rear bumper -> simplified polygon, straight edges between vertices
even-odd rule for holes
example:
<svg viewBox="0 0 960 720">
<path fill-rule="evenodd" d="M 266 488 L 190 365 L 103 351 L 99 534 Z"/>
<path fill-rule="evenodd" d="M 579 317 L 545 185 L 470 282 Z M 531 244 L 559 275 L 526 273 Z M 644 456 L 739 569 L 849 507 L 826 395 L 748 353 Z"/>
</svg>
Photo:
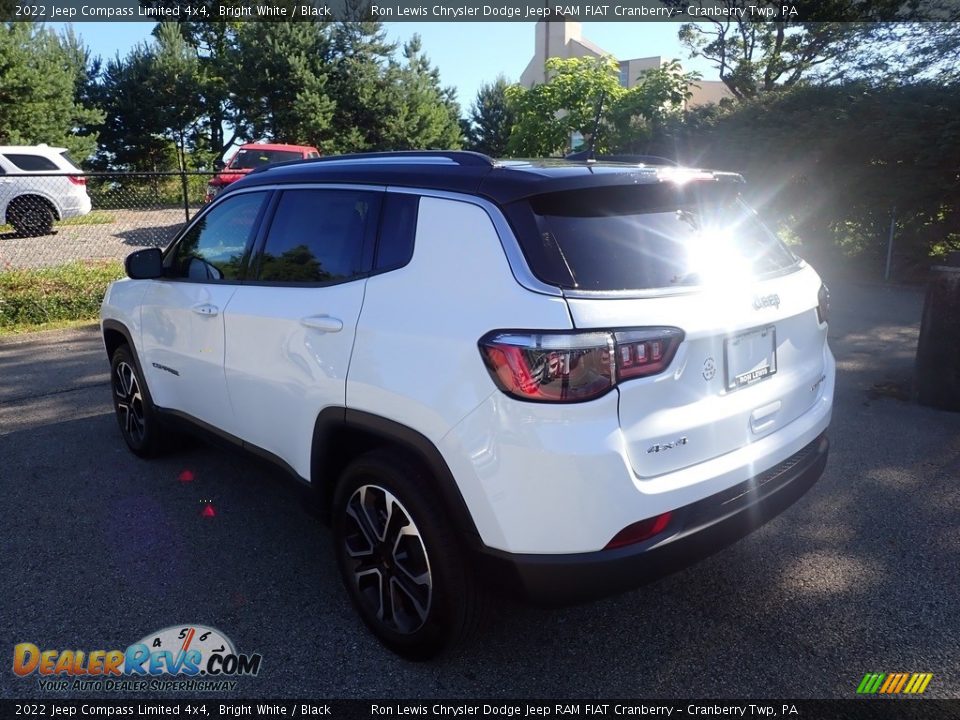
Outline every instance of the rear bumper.
<svg viewBox="0 0 960 720">
<path fill-rule="evenodd" d="M 83 216 L 89 213 L 92 208 L 92 204 L 91 199 L 85 191 L 81 195 L 73 196 L 69 196 L 64 200 L 61 212 L 61 219 Z"/>
<path fill-rule="evenodd" d="M 481 567 L 496 584 L 504 585 L 531 602 L 558 604 L 594 599 L 631 589 L 686 567 L 726 547 L 785 510 L 805 493 L 823 473 L 827 460 L 829 444 L 824 433 L 784 461 L 751 479 L 675 511 L 665 532 L 648 541 L 619 549 L 573 554 L 513 554 L 488 548 L 481 549 L 479 558 Z"/>
</svg>

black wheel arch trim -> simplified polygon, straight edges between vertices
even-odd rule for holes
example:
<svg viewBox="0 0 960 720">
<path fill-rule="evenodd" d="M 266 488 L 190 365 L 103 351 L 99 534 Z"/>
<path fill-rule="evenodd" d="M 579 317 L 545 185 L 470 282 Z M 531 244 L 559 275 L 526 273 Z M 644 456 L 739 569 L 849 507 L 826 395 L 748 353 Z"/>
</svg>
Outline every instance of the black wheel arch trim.
<svg viewBox="0 0 960 720">
<path fill-rule="evenodd" d="M 107 331 L 114 331 L 122 335 L 131 352 L 136 368 L 141 380 L 145 383 L 146 378 L 139 360 L 139 354 L 136 345 L 128 328 L 122 322 L 112 319 L 104 319 L 101 324 L 101 336 L 104 342 L 105 349 L 108 353 L 108 359 L 113 360 L 106 341 L 106 335 Z"/>
<path fill-rule="evenodd" d="M 329 407 L 320 412 L 316 420 L 311 455 L 311 478 L 324 514 L 328 517 L 330 500 L 337 477 L 331 477 L 323 471 L 327 464 L 328 452 L 338 440 L 337 435 L 341 432 L 355 430 L 405 450 L 428 470 L 441 501 L 453 520 L 453 528 L 466 543 L 469 549 L 478 549 L 482 547 L 480 535 L 454 477 L 442 455 L 433 442 L 417 431 L 405 425 L 372 413 L 343 407 Z"/>
</svg>

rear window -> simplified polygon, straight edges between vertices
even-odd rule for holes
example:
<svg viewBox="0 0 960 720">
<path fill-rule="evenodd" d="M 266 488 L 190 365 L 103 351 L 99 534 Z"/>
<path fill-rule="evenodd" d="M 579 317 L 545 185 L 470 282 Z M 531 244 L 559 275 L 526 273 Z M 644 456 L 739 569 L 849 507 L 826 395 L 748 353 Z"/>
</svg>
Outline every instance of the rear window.
<svg viewBox="0 0 960 720">
<path fill-rule="evenodd" d="M 776 273 L 794 265 L 798 259 L 770 232 L 740 198 L 736 186 L 712 182 L 708 185 L 696 181 L 685 186 L 668 184 L 590 188 L 542 195 L 514 204 L 507 211 L 530 267 L 539 279 L 562 288 L 600 291 L 657 289 L 734 281 Z"/>
<path fill-rule="evenodd" d="M 265 150 L 240 149 L 230 164 L 231 169 L 254 169 L 266 165 L 276 163 L 302 159 L 302 154 L 297 151 Z"/>
<path fill-rule="evenodd" d="M 39 155 L 20 153 L 8 153 L 3 156 L 21 170 L 29 172 L 32 171 L 55 171 L 60 169 L 55 163 L 46 157 Z"/>
<path fill-rule="evenodd" d="M 80 170 L 79 166 L 72 156 L 70 155 L 68 151 L 64 151 L 60 153 L 62 159 L 70 166 L 75 169 Z"/>
</svg>

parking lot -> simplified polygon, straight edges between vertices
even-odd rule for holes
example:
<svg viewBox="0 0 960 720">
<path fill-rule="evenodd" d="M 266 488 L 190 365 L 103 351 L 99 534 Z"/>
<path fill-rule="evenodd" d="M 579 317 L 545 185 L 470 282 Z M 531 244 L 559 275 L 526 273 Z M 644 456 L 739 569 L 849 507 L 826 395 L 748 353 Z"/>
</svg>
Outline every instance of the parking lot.
<svg viewBox="0 0 960 720">
<path fill-rule="evenodd" d="M 336 572 L 327 530 L 304 510 L 299 490 L 272 468 L 200 443 L 153 462 L 138 461 L 122 444 L 111 409 L 105 356 L 94 328 L 0 341 L 0 634 L 5 652 L 23 641 L 45 648 L 120 649 L 155 630 L 182 623 L 199 623 L 223 630 L 241 651 L 263 654 L 260 675 L 242 679 L 234 697 L 550 697 L 851 698 L 866 672 L 933 672 L 926 696 L 960 698 L 960 562 L 960 415 L 923 408 L 909 400 L 922 297 L 922 289 L 834 283 L 830 341 L 839 363 L 830 462 L 820 482 L 792 508 L 738 544 L 688 569 L 631 593 L 591 604 L 553 611 L 501 603 L 484 635 L 455 656 L 427 664 L 406 663 L 380 648 L 354 615 Z M 0 697 L 47 697 L 32 679 L 18 679 L 8 670 L 0 674 Z M 209 502 L 216 516 L 200 515 Z"/>
<path fill-rule="evenodd" d="M 164 247 L 184 224 L 185 214 L 183 208 L 132 208 L 97 211 L 99 219 L 109 221 L 92 224 L 57 225 L 53 233 L 39 237 L 19 237 L 11 230 L 0 234 L 0 270 L 13 268 L 46 267 L 77 260 L 123 259 L 132 252 L 143 247 Z M 193 207 L 191 217 L 197 211 Z"/>
</svg>

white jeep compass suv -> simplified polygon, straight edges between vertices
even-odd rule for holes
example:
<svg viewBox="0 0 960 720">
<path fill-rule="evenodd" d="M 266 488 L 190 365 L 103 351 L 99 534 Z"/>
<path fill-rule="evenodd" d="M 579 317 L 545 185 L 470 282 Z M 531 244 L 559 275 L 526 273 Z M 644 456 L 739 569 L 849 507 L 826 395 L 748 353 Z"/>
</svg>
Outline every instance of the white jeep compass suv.
<svg viewBox="0 0 960 720">
<path fill-rule="evenodd" d="M 789 506 L 817 480 L 826 464 L 835 370 L 827 339 L 828 295 L 817 274 L 776 239 L 741 200 L 742 177 L 729 173 L 627 164 L 499 161 L 467 152 L 407 152 L 325 158 L 266 167 L 229 186 L 165 250 L 143 249 L 126 259 L 129 278 L 112 284 L 102 304 L 102 332 L 112 369 L 113 400 L 123 437 L 133 452 L 146 457 L 160 450 L 171 421 L 185 421 L 268 458 L 314 489 L 329 521 L 342 579 L 363 620 L 385 645 L 408 657 L 430 657 L 459 639 L 473 625 L 490 584 L 510 587 L 537 601 L 565 602 L 626 590 L 724 547 Z"/>
</svg>

